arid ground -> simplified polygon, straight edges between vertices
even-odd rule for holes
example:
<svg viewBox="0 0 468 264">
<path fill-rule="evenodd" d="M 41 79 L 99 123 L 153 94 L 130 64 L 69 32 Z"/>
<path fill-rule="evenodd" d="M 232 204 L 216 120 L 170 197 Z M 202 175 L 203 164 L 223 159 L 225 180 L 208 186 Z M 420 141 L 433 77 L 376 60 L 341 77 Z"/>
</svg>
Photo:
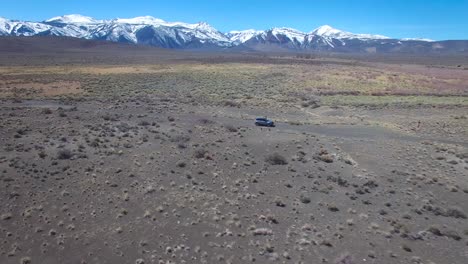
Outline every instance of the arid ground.
<svg viewBox="0 0 468 264">
<path fill-rule="evenodd" d="M 79 44 L 72 49 L 48 50 L 41 47 L 29 52 L 31 47 L 2 42 L 0 58 L 0 263 L 296 263 L 379 264 L 408 263 L 467 264 L 468 260 L 468 67 L 465 58 L 447 57 L 417 58 L 342 56 L 332 54 L 308 56 L 276 54 L 219 54 L 179 52 L 148 48 Z M 254 119 L 258 116 L 266 116 L 277 122 L 274 128 L 255 127 Z"/>
</svg>

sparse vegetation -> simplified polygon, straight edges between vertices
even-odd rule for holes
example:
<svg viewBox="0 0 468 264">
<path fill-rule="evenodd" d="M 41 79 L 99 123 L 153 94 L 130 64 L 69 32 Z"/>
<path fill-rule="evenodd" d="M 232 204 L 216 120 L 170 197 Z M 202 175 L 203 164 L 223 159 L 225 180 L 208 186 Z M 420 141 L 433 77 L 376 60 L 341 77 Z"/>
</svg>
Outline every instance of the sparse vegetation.
<svg viewBox="0 0 468 264">
<path fill-rule="evenodd" d="M 345 255 L 337 259 L 336 264 L 353 264 L 352 257 L 349 255 Z"/>
<path fill-rule="evenodd" d="M 456 218 L 467 219 L 467 217 L 465 213 L 459 208 L 457 207 L 451 207 L 447 209 L 445 213 L 443 213 L 444 216 Z"/>
<path fill-rule="evenodd" d="M 454 74 L 452 68 L 429 68 L 419 64 L 406 65 L 383 63 L 315 54 L 310 58 L 265 54 L 214 55 L 208 59 L 192 53 L 189 58 L 154 59 L 150 53 L 114 56 L 104 59 L 94 52 L 83 54 L 78 52 L 68 62 L 56 57 L 51 65 L 47 55 L 36 61 L 33 53 L 15 66 L 15 58 L 1 60 L 0 77 L 0 157 L 1 228 L 0 263 L 30 262 L 47 263 L 54 259 L 65 259 L 69 262 L 105 262 L 109 257 L 123 263 L 171 262 L 178 263 L 308 262 L 350 264 L 362 259 L 377 263 L 445 263 L 449 253 L 451 261 L 463 263 L 467 237 L 466 170 L 466 78 L 461 69 Z M 266 115 L 278 123 L 276 128 L 254 127 L 253 118 Z"/>
<path fill-rule="evenodd" d="M 5 213 L 1 215 L 0 218 L 2 220 L 10 220 L 12 218 L 12 214 L 10 213 Z"/>
<path fill-rule="evenodd" d="M 208 152 L 204 149 L 197 149 L 196 151 L 195 149 L 194 157 L 198 159 L 204 158 L 207 153 Z"/>
<path fill-rule="evenodd" d="M 231 125 L 225 125 L 226 130 L 230 132 L 238 132 L 238 130 L 235 126 Z"/>
<path fill-rule="evenodd" d="M 32 262 L 31 263 L 31 258 L 29 257 L 22 257 L 20 261 L 21 264 L 31 264 Z"/>
<path fill-rule="evenodd" d="M 281 155 L 277 153 L 273 153 L 266 156 L 265 161 L 271 165 L 287 165 L 288 163 L 286 159 L 286 158 Z"/>
<path fill-rule="evenodd" d="M 43 114 L 52 114 L 52 110 L 49 108 L 44 108 L 42 111 Z"/>
<path fill-rule="evenodd" d="M 138 124 L 140 126 L 149 126 L 151 123 L 150 122 L 145 120 L 141 120 Z"/>
<path fill-rule="evenodd" d="M 199 120 L 200 123 L 205 125 L 209 124 L 213 124 L 215 122 L 209 119 L 203 118 Z"/>
<path fill-rule="evenodd" d="M 68 149 L 60 149 L 57 153 L 57 158 L 61 160 L 65 160 L 70 159 L 73 157 L 73 152 Z"/>
</svg>

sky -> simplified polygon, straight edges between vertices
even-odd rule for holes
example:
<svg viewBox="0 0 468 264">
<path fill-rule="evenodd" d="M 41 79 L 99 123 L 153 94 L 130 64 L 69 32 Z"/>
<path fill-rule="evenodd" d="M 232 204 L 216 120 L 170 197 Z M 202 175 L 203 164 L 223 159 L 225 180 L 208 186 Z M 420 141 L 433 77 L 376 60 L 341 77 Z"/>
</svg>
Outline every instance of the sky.
<svg viewBox="0 0 468 264">
<path fill-rule="evenodd" d="M 174 0 L 170 1 L 152 0 L 113 1 L 83 0 L 20 0 L 16 1 L 6 0 L 0 0 L 0 16 L 5 18 L 32 21 L 42 21 L 52 17 L 68 14 L 79 14 L 93 17 L 97 19 L 125 18 L 150 15 L 168 21 L 178 21 L 192 23 L 204 21 L 223 32 L 234 30 L 255 29 L 263 30 L 275 27 L 291 27 L 307 33 L 322 25 L 329 25 L 335 28 L 355 33 L 379 34 L 395 38 L 427 38 L 436 40 L 457 39 L 468 39 L 468 0 L 309 0 L 217 0 L 202 0 L 192 1 Z"/>
</svg>

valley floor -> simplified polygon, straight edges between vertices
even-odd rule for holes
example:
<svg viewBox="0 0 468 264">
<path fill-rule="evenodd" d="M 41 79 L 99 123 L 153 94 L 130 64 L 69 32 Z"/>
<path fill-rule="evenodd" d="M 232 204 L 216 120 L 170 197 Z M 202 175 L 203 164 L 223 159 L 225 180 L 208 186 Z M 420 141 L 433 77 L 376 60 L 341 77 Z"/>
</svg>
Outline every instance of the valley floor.
<svg viewBox="0 0 468 264">
<path fill-rule="evenodd" d="M 462 264 L 468 261 L 468 156 L 467 75 L 455 75 L 449 69 L 434 73 L 435 79 L 415 66 L 400 74 L 395 65 L 370 67 L 330 64 L 326 65 L 241 63 L 227 64 L 186 62 L 176 64 L 116 66 L 96 66 L 1 67 L 0 104 L 0 263 L 342 263 L 447 263 Z M 253 120 L 258 116 L 266 116 L 276 121 L 276 128 L 255 127 Z M 391 90 L 406 84 L 410 95 Z M 369 76 L 364 79 L 358 76 L 366 72 Z"/>
</svg>

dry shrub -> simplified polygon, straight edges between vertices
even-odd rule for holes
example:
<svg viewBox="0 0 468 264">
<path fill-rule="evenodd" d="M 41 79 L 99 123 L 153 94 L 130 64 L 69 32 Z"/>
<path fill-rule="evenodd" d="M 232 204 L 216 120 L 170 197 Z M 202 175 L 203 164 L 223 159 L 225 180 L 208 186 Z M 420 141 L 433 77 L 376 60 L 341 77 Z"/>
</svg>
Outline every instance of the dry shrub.
<svg viewBox="0 0 468 264">
<path fill-rule="evenodd" d="M 195 149 L 194 157 L 199 159 L 204 158 L 207 152 L 205 149 L 197 149 L 196 151 Z"/>
<path fill-rule="evenodd" d="M 233 107 L 239 107 L 240 105 L 240 104 L 234 101 L 230 100 L 226 100 L 223 102 L 224 106 Z"/>
<path fill-rule="evenodd" d="M 199 122 L 202 124 L 206 124 L 205 125 L 209 124 L 213 124 L 214 122 L 214 121 L 204 118 L 200 119 L 199 118 Z"/>
<path fill-rule="evenodd" d="M 272 165 L 284 165 L 288 164 L 286 158 L 281 155 L 277 153 L 273 153 L 273 154 L 268 155 L 265 159 L 266 162 Z"/>
<path fill-rule="evenodd" d="M 52 110 L 49 108 L 45 108 L 41 111 L 42 113 L 43 114 L 52 114 Z"/>
<path fill-rule="evenodd" d="M 69 149 L 62 149 L 60 150 L 59 150 L 57 154 L 57 158 L 61 160 L 70 159 L 72 158 L 73 154 Z"/>
<path fill-rule="evenodd" d="M 350 255 L 346 254 L 347 255 L 344 255 L 336 260 L 336 264 L 353 264 L 352 257 Z"/>
<path fill-rule="evenodd" d="M 238 130 L 235 126 L 231 125 L 225 125 L 225 128 L 230 132 L 237 132 Z"/>
</svg>

